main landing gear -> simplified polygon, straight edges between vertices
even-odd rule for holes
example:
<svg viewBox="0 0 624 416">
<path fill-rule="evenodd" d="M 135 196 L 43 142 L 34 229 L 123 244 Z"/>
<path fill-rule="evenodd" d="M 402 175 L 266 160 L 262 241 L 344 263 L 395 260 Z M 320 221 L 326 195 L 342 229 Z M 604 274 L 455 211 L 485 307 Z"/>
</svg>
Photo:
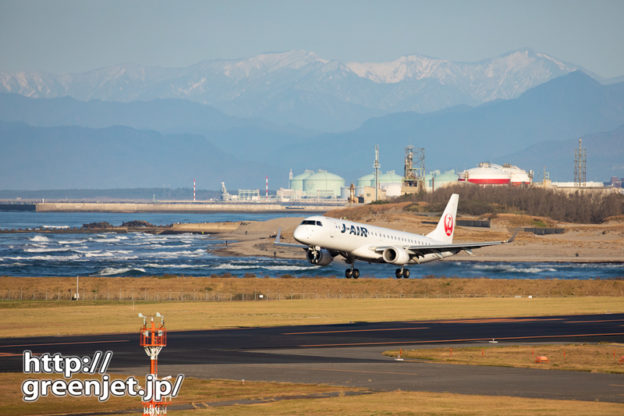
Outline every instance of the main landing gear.
<svg viewBox="0 0 624 416">
<path fill-rule="evenodd" d="M 345 277 L 348 279 L 352 278 L 357 279 L 359 278 L 360 274 L 360 273 L 359 269 L 354 268 L 354 264 L 352 262 L 351 267 L 351 268 L 346 269 L 345 272 Z"/>
<path fill-rule="evenodd" d="M 406 268 L 402 267 L 398 269 L 396 269 L 395 274 L 396 278 L 399 279 L 402 277 L 405 278 L 409 278 L 410 274 L 410 273 L 409 269 L 404 269 Z"/>
</svg>

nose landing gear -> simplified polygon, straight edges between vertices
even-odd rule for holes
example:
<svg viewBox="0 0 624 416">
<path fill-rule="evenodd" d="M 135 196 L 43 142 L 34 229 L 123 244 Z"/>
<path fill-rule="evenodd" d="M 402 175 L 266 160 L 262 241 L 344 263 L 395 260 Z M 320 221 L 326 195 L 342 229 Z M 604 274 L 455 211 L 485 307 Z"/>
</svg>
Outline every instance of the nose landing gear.
<svg viewBox="0 0 624 416">
<path fill-rule="evenodd" d="M 407 279 L 410 275 L 410 270 L 403 267 L 402 267 L 398 269 L 396 269 L 395 274 L 396 278 L 399 279 L 402 277 Z"/>
</svg>

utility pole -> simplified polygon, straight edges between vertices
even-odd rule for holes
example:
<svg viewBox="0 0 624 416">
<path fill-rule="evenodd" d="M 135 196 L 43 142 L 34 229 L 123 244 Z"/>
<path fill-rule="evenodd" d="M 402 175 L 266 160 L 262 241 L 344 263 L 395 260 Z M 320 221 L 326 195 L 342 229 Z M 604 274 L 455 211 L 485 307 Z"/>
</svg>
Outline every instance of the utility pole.
<svg viewBox="0 0 624 416">
<path fill-rule="evenodd" d="M 574 170 L 574 181 L 578 187 L 582 187 L 586 186 L 586 150 L 582 146 L 582 138 L 579 138 L 578 144 L 578 148 L 575 153 Z"/>
<path fill-rule="evenodd" d="M 375 175 L 375 201 L 378 201 L 379 179 L 379 170 L 380 166 L 379 159 L 379 146 L 375 144 L 375 159 L 374 163 Z"/>
</svg>

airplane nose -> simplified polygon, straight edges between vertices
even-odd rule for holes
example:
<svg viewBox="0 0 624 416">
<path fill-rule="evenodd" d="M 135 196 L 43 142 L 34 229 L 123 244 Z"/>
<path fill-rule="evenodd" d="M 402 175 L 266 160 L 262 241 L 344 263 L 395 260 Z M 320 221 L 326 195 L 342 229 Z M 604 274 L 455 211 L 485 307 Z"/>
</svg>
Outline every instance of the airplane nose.
<svg viewBox="0 0 624 416">
<path fill-rule="evenodd" d="M 294 239 L 300 242 L 305 243 L 305 233 L 301 226 L 298 226 L 294 231 L 293 235 Z"/>
</svg>

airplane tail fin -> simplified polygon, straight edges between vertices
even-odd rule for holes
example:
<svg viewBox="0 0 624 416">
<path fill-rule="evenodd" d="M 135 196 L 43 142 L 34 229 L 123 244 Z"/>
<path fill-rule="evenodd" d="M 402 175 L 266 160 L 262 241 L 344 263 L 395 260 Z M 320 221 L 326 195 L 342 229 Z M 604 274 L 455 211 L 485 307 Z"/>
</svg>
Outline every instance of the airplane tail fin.
<svg viewBox="0 0 624 416">
<path fill-rule="evenodd" d="M 457 208 L 459 195 L 457 194 L 452 194 L 442 215 L 435 229 L 426 236 L 430 238 L 445 243 L 452 243 L 454 233 L 455 229 Z"/>
</svg>

